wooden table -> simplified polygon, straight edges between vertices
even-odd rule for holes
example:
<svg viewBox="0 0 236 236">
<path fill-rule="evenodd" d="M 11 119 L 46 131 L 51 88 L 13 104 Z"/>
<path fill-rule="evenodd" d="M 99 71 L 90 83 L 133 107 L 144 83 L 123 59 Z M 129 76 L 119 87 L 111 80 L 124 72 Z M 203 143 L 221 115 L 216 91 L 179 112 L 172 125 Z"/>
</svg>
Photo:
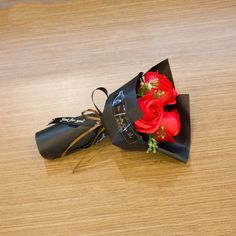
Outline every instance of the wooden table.
<svg viewBox="0 0 236 236">
<path fill-rule="evenodd" d="M 12 1 L 2 0 L 0 4 L 0 208 L 0 235 L 67 235 L 122 235 L 165 235 L 236 235 L 235 225 L 236 217 L 236 155 L 236 96 L 236 5 L 234 0 L 209 1 L 60 1 Z M 34 139 L 34 133 L 44 128 L 52 118 L 60 116 L 76 116 L 84 109 L 93 107 L 90 97 L 91 91 L 98 86 L 106 86 L 110 93 L 132 78 L 140 71 L 145 71 L 165 58 L 169 58 L 177 88 L 180 93 L 191 93 L 192 142 L 190 160 L 187 166 L 162 154 L 148 155 L 138 152 L 125 152 L 112 145 L 107 140 L 91 148 L 55 161 L 47 161 L 40 157 Z M 104 102 L 104 97 L 98 95 L 96 99 L 101 107 Z M 83 158 L 82 164 L 73 175 L 74 166 Z"/>
</svg>

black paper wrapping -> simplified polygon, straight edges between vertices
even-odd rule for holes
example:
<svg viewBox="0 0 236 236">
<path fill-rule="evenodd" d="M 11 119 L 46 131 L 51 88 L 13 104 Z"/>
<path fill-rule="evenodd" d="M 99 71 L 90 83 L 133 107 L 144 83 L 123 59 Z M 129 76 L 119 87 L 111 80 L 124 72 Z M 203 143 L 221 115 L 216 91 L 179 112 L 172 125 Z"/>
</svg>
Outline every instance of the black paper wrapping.
<svg viewBox="0 0 236 236">
<path fill-rule="evenodd" d="M 53 125 L 41 131 L 37 132 L 35 136 L 37 145 L 40 153 L 44 158 L 49 159 L 54 159 L 62 156 L 67 147 L 80 135 L 95 125 L 95 121 L 87 119 L 81 116 L 79 116 L 71 119 L 79 120 L 84 121 L 75 125 L 74 121 L 72 123 L 60 121 L 56 122 L 51 122 Z M 82 148 L 86 148 L 90 146 L 97 134 L 97 129 L 89 133 L 68 150 L 67 154 L 77 151 Z"/>
<path fill-rule="evenodd" d="M 111 94 L 109 96 L 106 102 L 104 110 L 102 114 L 102 121 L 110 139 L 113 144 L 125 150 L 141 150 L 145 152 L 148 148 L 148 147 L 142 135 L 136 132 L 132 124 L 143 116 L 137 101 L 137 85 L 142 74 L 140 72 L 136 77 Z M 189 95 L 179 95 L 176 99 L 176 104 L 169 106 L 165 109 L 172 109 L 177 108 L 180 115 L 181 127 L 180 133 L 174 138 L 175 142 L 174 143 L 166 142 L 158 142 L 158 151 L 185 163 L 187 162 L 189 156 L 190 142 L 190 120 L 189 99 Z M 165 74 L 172 83 L 175 88 L 174 83 L 168 60 L 167 59 L 148 70 L 151 71 L 157 71 L 161 74 Z"/>
<path fill-rule="evenodd" d="M 125 150 L 131 150 L 142 151 L 145 153 L 148 147 L 144 135 L 141 134 L 135 131 L 133 124 L 134 122 L 142 117 L 142 113 L 137 102 L 137 85 L 142 74 L 141 72 L 137 76 L 108 96 L 105 105 L 103 113 L 95 106 L 98 110 L 101 118 L 101 123 L 105 128 L 105 132 L 101 133 L 103 137 L 107 134 L 113 144 Z M 61 118 L 54 119 L 53 125 L 43 130 L 36 133 L 36 142 L 40 153 L 44 158 L 51 159 L 60 157 L 68 146 L 81 134 L 95 125 L 95 121 L 86 119 L 82 116 L 71 118 L 85 121 L 74 124 L 76 123 L 64 122 L 63 123 Z M 170 110 L 176 108 L 180 114 L 181 128 L 180 133 L 174 137 L 175 143 L 165 142 L 158 142 L 158 151 L 185 163 L 187 162 L 189 156 L 190 142 L 190 120 L 189 99 L 189 95 L 183 94 L 176 98 L 177 103 L 175 105 L 167 106 L 166 109 Z M 68 150 L 67 154 L 74 152 L 80 149 L 89 147 L 93 142 L 98 133 L 99 129 L 95 129 L 74 145 Z M 167 59 L 148 70 L 151 71 L 159 71 L 160 74 L 165 74 L 170 81 L 174 84 L 168 60 Z M 107 90 L 102 87 L 97 89 L 102 90 L 107 96 Z"/>
</svg>

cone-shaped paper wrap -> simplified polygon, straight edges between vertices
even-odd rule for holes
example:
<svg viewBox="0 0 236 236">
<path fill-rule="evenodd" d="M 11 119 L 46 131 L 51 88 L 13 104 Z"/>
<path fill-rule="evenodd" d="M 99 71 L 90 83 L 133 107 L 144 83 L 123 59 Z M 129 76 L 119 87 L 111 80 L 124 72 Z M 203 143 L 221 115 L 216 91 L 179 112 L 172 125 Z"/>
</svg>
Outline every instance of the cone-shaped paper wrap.
<svg viewBox="0 0 236 236">
<path fill-rule="evenodd" d="M 143 73 L 139 73 L 136 77 L 109 95 L 106 101 L 104 111 L 102 112 L 97 108 L 98 112 L 93 111 L 88 115 L 82 114 L 82 116 L 73 118 L 69 117 L 59 118 L 54 119 L 50 124 L 54 124 L 53 125 L 37 133 L 36 134 L 36 141 L 40 152 L 42 156 L 49 159 L 53 159 L 80 149 L 81 148 L 85 148 L 105 137 L 107 134 L 114 145 L 126 150 L 140 150 L 144 152 L 148 149 L 146 136 L 137 132 L 136 132 L 133 124 L 136 120 L 140 119 L 143 115 L 137 102 L 137 86 Z M 167 110 L 177 109 L 180 115 L 181 129 L 178 135 L 174 137 L 175 143 L 165 142 L 158 142 L 158 151 L 166 154 L 176 159 L 186 163 L 189 157 L 190 139 L 190 120 L 189 99 L 189 95 L 179 95 L 176 99 L 176 104 L 167 106 Z M 156 71 L 167 76 L 174 86 L 173 80 L 168 60 L 167 59 L 148 70 L 157 72 Z M 105 88 L 99 87 L 98 89 L 103 91 L 107 96 L 107 92 Z"/>
<path fill-rule="evenodd" d="M 136 120 L 140 119 L 143 115 L 137 102 L 137 86 L 143 73 L 140 74 L 117 90 L 108 96 L 102 116 L 102 122 L 113 144 L 121 148 L 129 150 L 141 150 L 146 151 L 148 147 L 144 136 L 135 131 L 133 124 Z M 172 109 L 177 108 L 180 115 L 181 127 L 180 133 L 174 138 L 175 142 L 174 143 L 166 142 L 158 142 L 158 151 L 159 151 L 183 162 L 187 162 L 189 156 L 190 138 L 190 123 L 189 100 L 189 95 L 179 95 L 176 100 L 176 104 L 168 107 Z M 169 80 L 174 84 L 168 60 L 165 60 L 150 69 L 149 71 L 157 71 L 161 74 L 166 75 Z"/>
</svg>

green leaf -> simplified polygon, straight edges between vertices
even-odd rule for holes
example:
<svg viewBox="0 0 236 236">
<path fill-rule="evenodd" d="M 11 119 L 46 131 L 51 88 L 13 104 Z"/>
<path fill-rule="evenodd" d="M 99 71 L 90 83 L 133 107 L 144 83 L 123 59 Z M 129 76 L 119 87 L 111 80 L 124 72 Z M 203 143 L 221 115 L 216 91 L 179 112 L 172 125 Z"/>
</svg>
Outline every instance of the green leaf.
<svg viewBox="0 0 236 236">
<path fill-rule="evenodd" d="M 156 153 L 157 149 L 158 149 L 158 143 L 155 139 L 153 134 L 149 134 L 148 144 L 148 148 L 147 153 Z"/>
<path fill-rule="evenodd" d="M 142 97 L 145 93 L 147 91 L 148 87 L 146 84 L 141 84 L 141 86 L 138 92 L 138 96 Z"/>
</svg>

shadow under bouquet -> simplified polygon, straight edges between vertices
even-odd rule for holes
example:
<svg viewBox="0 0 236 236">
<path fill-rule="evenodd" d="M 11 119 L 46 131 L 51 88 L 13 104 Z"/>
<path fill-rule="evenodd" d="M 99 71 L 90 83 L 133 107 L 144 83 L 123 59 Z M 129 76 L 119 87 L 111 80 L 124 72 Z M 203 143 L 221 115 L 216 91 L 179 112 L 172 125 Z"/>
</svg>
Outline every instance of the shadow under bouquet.
<svg viewBox="0 0 236 236">
<path fill-rule="evenodd" d="M 97 110 L 89 109 L 83 112 L 80 116 L 74 117 L 61 117 L 53 119 L 50 123 L 50 127 L 36 133 L 36 141 L 39 151 L 44 158 L 52 159 L 69 154 L 83 148 L 87 148 L 108 136 L 113 144 L 125 150 L 131 150 L 155 153 L 160 152 L 186 163 L 189 157 L 190 141 L 190 125 L 189 94 L 183 94 L 179 95 L 175 88 L 168 60 L 166 59 L 149 70 L 145 74 L 141 72 L 137 76 L 108 96 L 107 90 L 103 87 L 96 88 L 92 94 L 92 99 L 96 109 Z M 103 112 L 100 111 L 94 102 L 93 96 L 96 91 L 101 91 L 105 93 L 107 97 Z"/>
</svg>

